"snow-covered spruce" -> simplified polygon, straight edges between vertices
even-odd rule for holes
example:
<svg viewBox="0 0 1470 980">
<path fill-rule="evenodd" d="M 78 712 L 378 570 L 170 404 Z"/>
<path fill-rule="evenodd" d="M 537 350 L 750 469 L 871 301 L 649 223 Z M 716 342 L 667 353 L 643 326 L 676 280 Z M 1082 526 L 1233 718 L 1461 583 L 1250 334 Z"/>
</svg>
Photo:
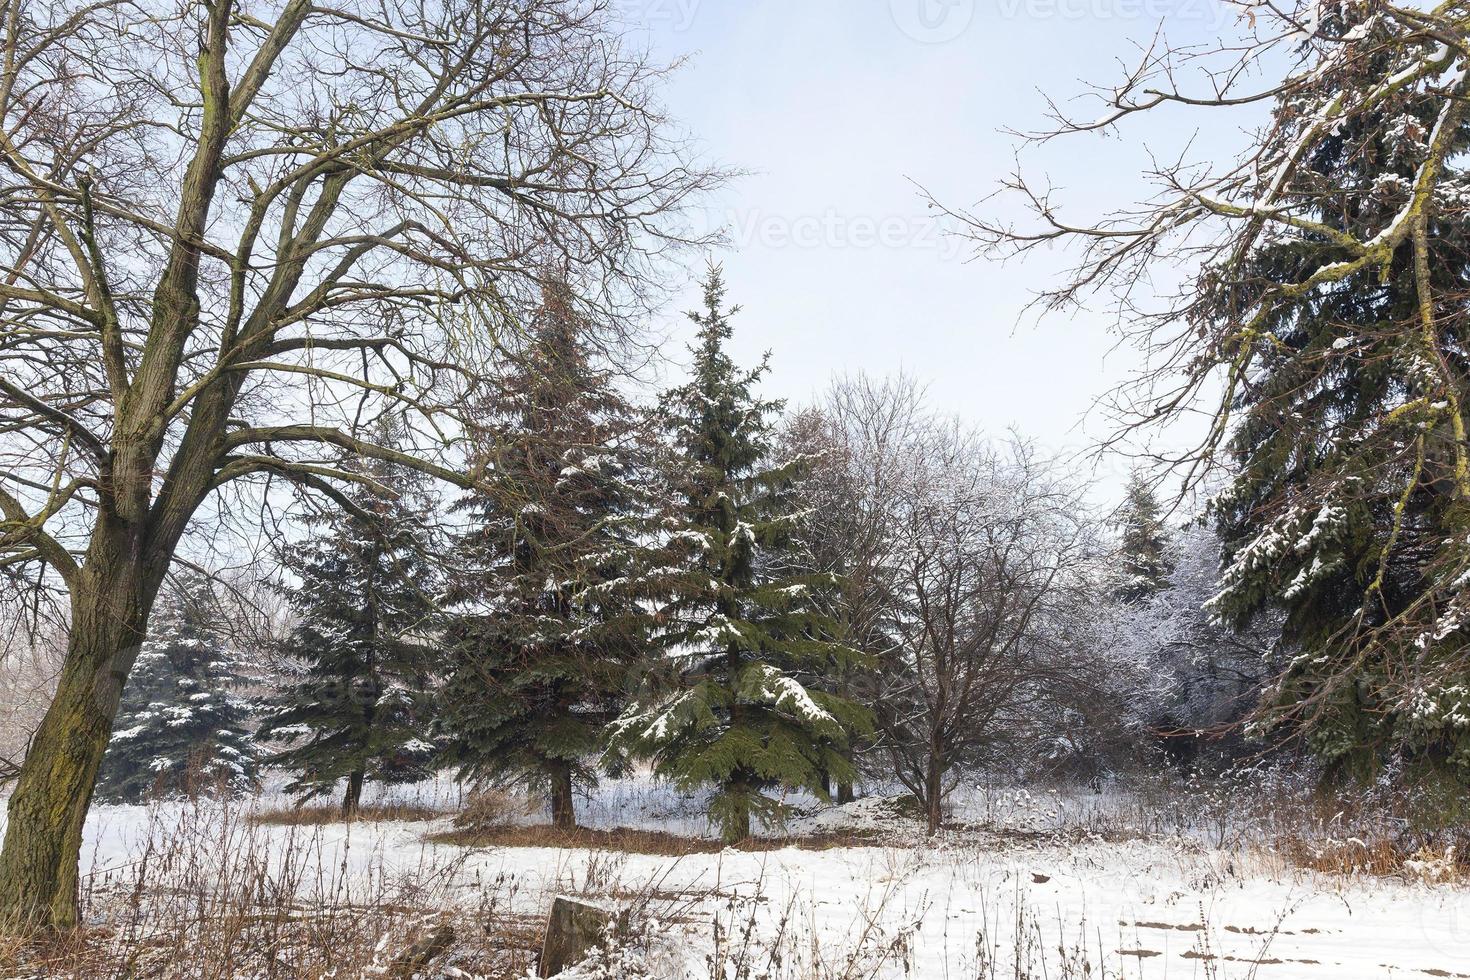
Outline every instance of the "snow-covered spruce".
<svg viewBox="0 0 1470 980">
<path fill-rule="evenodd" d="M 575 825 L 573 787 L 595 784 L 604 726 L 622 710 L 629 678 L 646 645 L 649 627 L 648 572 L 652 565 L 650 454 L 641 415 L 618 393 L 615 375 L 594 361 L 595 326 L 580 317 L 565 286 L 550 287 L 525 346 L 477 409 L 480 417 L 478 468 L 485 473 L 485 488 L 459 501 L 469 525 L 452 550 L 458 567 L 448 595 L 451 614 L 446 643 L 451 655 L 440 722 L 448 760 L 468 782 L 519 783 L 547 796 L 557 826 Z"/>
<path fill-rule="evenodd" d="M 283 652 L 297 667 L 284 681 L 258 734 L 281 748 L 267 761 L 296 773 L 288 789 L 305 799 L 333 794 L 343 786 L 342 807 L 349 813 L 359 805 L 364 784 L 414 782 L 426 777 L 436 753 L 431 736 L 437 663 L 437 570 L 431 557 L 439 552 L 425 480 L 409 471 L 375 460 L 359 464 L 365 483 L 348 492 L 357 511 L 315 519 L 310 537 L 283 548 L 282 563 L 294 580 L 282 585 L 299 620 L 285 642 Z M 386 430 L 381 441 L 391 446 L 395 434 Z"/>
<path fill-rule="evenodd" d="M 99 774 L 96 795 L 103 801 L 131 803 L 198 792 L 238 793 L 254 787 L 258 767 L 257 750 L 248 728 L 252 705 L 240 694 L 237 656 L 215 626 L 220 614 L 206 579 L 192 572 L 180 572 L 161 596 L 125 687 L 110 742 Z"/>
<path fill-rule="evenodd" d="M 761 399 L 755 391 L 766 365 L 747 371 L 736 367 L 725 349 L 731 334 L 720 273 L 713 269 L 704 286 L 705 311 L 690 315 L 699 328 L 692 379 L 663 399 L 673 446 L 666 455 L 676 499 L 665 521 L 669 555 L 658 581 L 657 645 L 666 655 L 665 669 L 654 671 L 644 692 L 612 727 L 614 750 L 652 759 L 657 772 L 685 788 L 715 786 L 709 813 L 729 842 L 749 837 L 753 820 L 777 820 L 783 808 L 768 792 L 781 786 L 825 793 L 829 779 L 852 780 L 848 746 L 852 731 L 866 727 L 866 712 L 839 695 L 802 684 L 802 677 L 828 664 L 855 665 L 860 656 L 834 639 L 834 624 L 816 608 L 812 588 L 831 582 L 830 576 L 789 576 L 783 559 L 801 515 L 791 487 L 799 462 L 772 461 L 773 420 L 781 404 Z"/>
<path fill-rule="evenodd" d="M 1234 480 L 1214 504 L 1229 561 L 1211 610 L 1236 625 L 1285 612 L 1281 640 L 1294 655 L 1273 695 L 1268 724 L 1305 734 L 1311 746 L 1338 769 L 1365 774 L 1399 758 L 1424 771 L 1470 781 L 1470 732 L 1455 692 L 1470 682 L 1464 655 L 1470 562 L 1466 501 L 1470 488 L 1470 445 L 1465 437 L 1464 286 L 1470 267 L 1465 204 L 1465 58 L 1410 22 L 1366 4 L 1323 5 L 1316 35 L 1303 41 L 1304 67 L 1282 88 L 1253 179 L 1232 186 L 1233 203 L 1248 205 L 1272 233 L 1249 235 L 1201 279 L 1197 327 L 1230 334 Z"/>
</svg>

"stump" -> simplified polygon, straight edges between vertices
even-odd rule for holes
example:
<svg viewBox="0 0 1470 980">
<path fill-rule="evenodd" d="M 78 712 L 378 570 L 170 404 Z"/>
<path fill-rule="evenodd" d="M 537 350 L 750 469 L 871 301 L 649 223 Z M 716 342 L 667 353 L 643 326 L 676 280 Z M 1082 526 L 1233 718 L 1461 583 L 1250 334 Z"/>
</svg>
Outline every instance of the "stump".
<svg viewBox="0 0 1470 980">
<path fill-rule="evenodd" d="M 569 898 L 559 897 L 554 900 L 549 916 L 538 973 L 541 978 L 552 977 L 586 958 L 588 952 L 611 934 L 616 938 L 626 936 L 628 929 L 628 914 L 626 910 L 615 912 Z"/>
</svg>

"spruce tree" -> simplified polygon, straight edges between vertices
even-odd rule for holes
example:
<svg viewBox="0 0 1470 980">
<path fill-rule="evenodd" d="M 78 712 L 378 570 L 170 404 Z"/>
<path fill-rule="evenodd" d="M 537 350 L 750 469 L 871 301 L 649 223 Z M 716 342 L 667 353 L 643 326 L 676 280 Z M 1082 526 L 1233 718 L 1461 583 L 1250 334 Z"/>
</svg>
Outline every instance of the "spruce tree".
<svg viewBox="0 0 1470 980">
<path fill-rule="evenodd" d="M 1119 580 L 1115 593 L 1119 600 L 1126 603 L 1138 602 L 1156 594 L 1168 586 L 1171 567 L 1169 535 L 1163 524 L 1161 507 L 1151 481 L 1141 472 L 1135 471 L 1130 478 L 1117 518 L 1120 538 L 1118 552 L 1119 567 L 1117 573 Z"/>
<path fill-rule="evenodd" d="M 613 745 L 652 759 L 656 771 L 686 790 L 713 786 L 710 814 L 728 842 L 749 837 L 753 818 L 769 823 L 784 812 L 770 790 L 804 788 L 825 797 L 824 779 L 852 780 L 852 767 L 845 750 L 850 733 L 867 725 L 866 712 L 839 696 L 805 686 L 799 679 L 834 663 L 855 663 L 858 655 L 830 639 L 834 624 L 816 608 L 813 591 L 831 580 L 788 574 L 791 543 L 801 515 L 791 492 L 797 466 L 770 460 L 775 418 L 782 404 L 760 398 L 755 390 L 767 367 L 738 369 L 725 348 L 732 335 L 720 272 L 712 270 L 704 285 L 705 311 L 690 315 L 698 330 L 691 380 L 663 398 L 671 442 L 670 471 L 675 500 L 666 521 L 670 553 L 659 619 L 658 644 L 668 661 L 668 674 L 613 725 Z"/>
<path fill-rule="evenodd" d="M 1258 309 L 1251 374 L 1239 387 L 1230 455 L 1236 475 L 1214 504 L 1228 562 L 1214 611 L 1239 625 L 1279 608 L 1285 615 L 1282 639 L 1294 658 L 1268 697 L 1263 727 L 1305 733 L 1311 746 L 1337 770 L 1366 776 L 1394 756 L 1470 781 L 1470 675 L 1463 652 L 1470 634 L 1464 422 L 1466 326 L 1464 300 L 1470 253 L 1463 203 L 1470 184 L 1464 165 L 1470 134 L 1463 124 L 1439 131 L 1449 100 L 1440 78 L 1455 62 L 1439 60 L 1432 37 L 1405 44 L 1404 27 L 1363 7 L 1346 5 L 1326 12 L 1320 30 L 1330 49 L 1276 106 L 1274 153 L 1289 147 L 1304 162 L 1283 192 L 1298 228 L 1255 240 L 1236 268 L 1211 271 L 1201 283 L 1211 316 L 1225 323 Z M 1443 167 L 1432 167 L 1434 194 L 1416 192 L 1428 159 L 1447 146 Z M 1416 255 L 1414 239 L 1383 230 L 1425 221 L 1424 254 Z M 1374 241 L 1380 250 L 1371 263 L 1358 262 L 1351 240 Z M 1355 110 L 1322 131 L 1314 124 L 1344 105 Z M 1312 289 L 1287 291 L 1281 285 L 1311 281 Z"/>
<path fill-rule="evenodd" d="M 304 802 L 343 789 L 342 810 L 349 817 L 358 807 L 367 781 L 389 784 L 418 781 L 432 773 L 434 690 L 439 575 L 431 558 L 436 552 L 432 505 L 421 476 L 376 459 L 357 465 L 364 482 L 344 492 L 354 508 L 310 519 L 308 537 L 283 549 L 282 562 L 291 579 L 282 586 L 298 619 L 282 649 L 298 670 L 286 679 L 258 735 L 284 746 L 267 761 L 297 774 L 287 788 Z M 391 424 L 382 432 L 382 441 L 393 443 Z"/>
<path fill-rule="evenodd" d="M 615 374 L 594 362 L 595 327 L 578 315 L 566 286 L 549 287 L 522 352 L 479 410 L 483 488 L 460 501 L 470 525 L 453 549 L 462 570 L 449 598 L 455 611 L 449 635 L 451 666 L 445 687 L 442 726 L 451 762 L 464 780 L 525 785 L 548 796 L 555 826 L 575 827 L 574 789 L 595 783 L 605 727 L 621 711 L 631 669 L 645 648 L 649 617 L 645 597 L 650 517 L 647 442 L 639 415 L 617 390 Z"/>
<path fill-rule="evenodd" d="M 182 573 L 160 599 L 123 692 L 115 726 L 100 770 L 96 792 L 99 799 L 136 804 L 155 796 L 168 797 L 199 791 L 243 792 L 255 787 L 258 755 L 249 729 L 251 702 L 238 693 L 237 657 L 216 626 L 218 611 L 206 579 L 194 573 Z"/>
</svg>

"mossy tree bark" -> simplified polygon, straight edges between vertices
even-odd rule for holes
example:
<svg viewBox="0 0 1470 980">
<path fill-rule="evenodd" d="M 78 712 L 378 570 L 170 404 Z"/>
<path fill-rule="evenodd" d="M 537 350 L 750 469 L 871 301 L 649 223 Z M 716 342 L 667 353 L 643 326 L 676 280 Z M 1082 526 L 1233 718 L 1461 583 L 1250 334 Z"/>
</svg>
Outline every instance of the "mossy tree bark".
<svg viewBox="0 0 1470 980">
<path fill-rule="evenodd" d="M 79 574 L 72 600 L 73 622 L 67 651 L 55 696 L 35 735 L 10 802 L 4 847 L 0 854 L 0 929 L 69 928 L 77 923 L 78 864 L 83 823 L 91 800 L 95 778 L 108 743 L 122 688 L 137 651 L 163 573 L 126 548 L 127 536 L 103 532 L 94 539 L 93 553 Z"/>
</svg>

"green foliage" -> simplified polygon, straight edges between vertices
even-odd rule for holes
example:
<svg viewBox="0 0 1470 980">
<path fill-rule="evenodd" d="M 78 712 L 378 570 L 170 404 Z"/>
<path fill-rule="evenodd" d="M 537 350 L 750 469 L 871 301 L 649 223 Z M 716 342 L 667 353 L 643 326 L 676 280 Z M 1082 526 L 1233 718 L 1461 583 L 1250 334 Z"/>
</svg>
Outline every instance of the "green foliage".
<svg viewBox="0 0 1470 980">
<path fill-rule="evenodd" d="M 207 581 L 194 573 L 182 573 L 157 604 L 148 630 L 124 689 L 111 740 L 101 766 L 96 792 L 100 800 L 138 804 L 152 797 L 216 791 L 241 792 L 255 787 L 257 770 L 257 752 L 247 727 L 252 707 L 236 690 L 239 684 L 237 656 L 213 626 L 219 614 Z"/>
<path fill-rule="evenodd" d="M 638 413 L 618 393 L 613 375 L 593 364 L 593 327 L 578 316 L 565 289 L 549 289 L 526 346 L 481 408 L 483 489 L 459 502 L 471 521 L 455 550 L 464 571 L 449 596 L 456 610 L 450 633 L 452 664 L 445 688 L 443 722 L 448 760 L 465 780 L 523 784 L 550 793 L 559 817 L 570 822 L 570 788 L 593 783 L 605 725 L 620 712 L 632 667 L 644 650 L 649 618 L 647 603 L 651 508 L 648 446 Z"/>
<path fill-rule="evenodd" d="M 839 695 L 806 686 L 800 678 L 835 664 L 855 668 L 860 656 L 834 640 L 835 624 L 817 608 L 816 595 L 833 584 L 832 576 L 792 573 L 793 541 L 803 517 L 792 484 L 804 461 L 772 462 L 773 420 L 781 403 L 760 399 L 755 390 L 767 366 L 741 371 L 725 351 L 731 332 L 720 273 L 713 269 L 705 284 L 705 311 L 691 315 L 699 330 L 691 381 L 667 394 L 663 402 L 671 441 L 668 469 L 675 498 L 664 521 L 668 553 L 662 574 L 656 643 L 668 659 L 642 696 L 613 726 L 613 747 L 652 759 L 656 770 L 686 790 L 714 786 L 710 815 L 730 841 L 748 836 L 752 819 L 770 823 L 783 812 L 770 790 L 805 788 L 822 795 L 828 775 L 844 782 L 854 778 L 847 751 L 850 735 L 868 726 L 867 712 Z"/>
<path fill-rule="evenodd" d="M 312 534 L 282 550 L 282 563 L 294 580 L 281 586 L 299 620 L 281 651 L 299 666 L 277 695 L 258 736 L 284 745 L 268 763 L 297 772 L 288 789 L 304 800 L 330 794 L 346 780 L 345 809 L 355 808 L 364 781 L 395 783 L 418 781 L 429 774 L 436 747 L 430 742 L 434 703 L 439 576 L 430 557 L 438 552 L 422 477 L 390 464 L 370 460 L 360 465 L 361 476 L 372 483 L 347 492 L 354 511 L 338 511 L 312 520 Z M 382 441 L 393 441 L 389 430 Z"/>
</svg>

